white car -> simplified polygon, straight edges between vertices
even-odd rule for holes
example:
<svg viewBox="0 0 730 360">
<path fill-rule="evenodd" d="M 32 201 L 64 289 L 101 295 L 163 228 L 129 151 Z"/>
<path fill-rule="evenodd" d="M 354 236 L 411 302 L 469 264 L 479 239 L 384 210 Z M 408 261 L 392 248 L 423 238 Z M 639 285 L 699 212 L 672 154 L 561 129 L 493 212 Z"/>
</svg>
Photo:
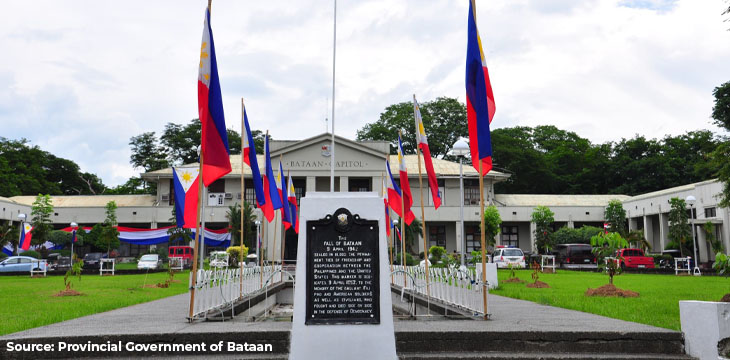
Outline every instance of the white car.
<svg viewBox="0 0 730 360">
<path fill-rule="evenodd" d="M 146 254 L 141 257 L 137 264 L 137 268 L 141 270 L 148 269 L 156 269 L 160 268 L 162 264 L 162 260 L 160 258 L 158 254 Z"/>
<path fill-rule="evenodd" d="M 210 259 L 209 263 L 211 267 L 218 268 L 223 268 L 228 267 L 229 263 L 228 258 L 228 253 L 224 251 L 214 251 L 210 253 Z"/>
<path fill-rule="evenodd" d="M 522 250 L 518 248 L 513 248 L 499 247 L 493 252 L 492 256 L 493 262 L 496 264 L 497 268 L 507 268 L 511 265 L 517 268 L 525 268 L 526 266 L 525 258 L 524 254 Z"/>
</svg>

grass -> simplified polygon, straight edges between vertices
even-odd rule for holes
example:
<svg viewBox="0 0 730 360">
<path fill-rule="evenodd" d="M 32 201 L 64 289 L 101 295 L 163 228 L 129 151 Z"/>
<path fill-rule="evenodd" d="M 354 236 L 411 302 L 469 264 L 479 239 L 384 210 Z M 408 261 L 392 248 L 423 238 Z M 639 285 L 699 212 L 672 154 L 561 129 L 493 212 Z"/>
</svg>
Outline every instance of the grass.
<svg viewBox="0 0 730 360">
<path fill-rule="evenodd" d="M 608 276 L 600 273 L 559 270 L 557 274 L 540 274 L 539 280 L 548 283 L 552 288 L 540 289 L 527 288 L 525 284 L 501 282 L 507 279 L 509 271 L 498 271 L 500 286 L 490 293 L 498 295 L 569 309 L 675 330 L 680 330 L 679 300 L 719 301 L 723 295 L 730 292 L 730 279 L 717 276 L 705 276 L 701 277 L 645 274 L 624 274 L 614 277 L 614 285 L 619 288 L 639 292 L 640 296 L 636 298 L 613 298 L 587 297 L 583 294 L 589 288 L 594 288 L 608 284 Z M 519 270 L 515 272 L 519 278 L 528 282 L 532 282 L 530 270 Z"/>
<path fill-rule="evenodd" d="M 135 275 L 118 275 L 114 276 L 82 275 L 81 280 L 73 278 L 73 289 L 84 295 L 78 296 L 56 297 L 52 295 L 64 289 L 63 276 L 51 276 L 44 278 L 31 278 L 27 276 L 0 276 L 0 336 L 11 333 L 132 305 L 187 292 L 188 276 L 189 271 L 185 271 L 174 275 L 178 283 L 172 283 L 169 288 L 142 288 L 144 284 L 154 284 L 168 280 L 168 273 L 155 273 Z"/>
</svg>

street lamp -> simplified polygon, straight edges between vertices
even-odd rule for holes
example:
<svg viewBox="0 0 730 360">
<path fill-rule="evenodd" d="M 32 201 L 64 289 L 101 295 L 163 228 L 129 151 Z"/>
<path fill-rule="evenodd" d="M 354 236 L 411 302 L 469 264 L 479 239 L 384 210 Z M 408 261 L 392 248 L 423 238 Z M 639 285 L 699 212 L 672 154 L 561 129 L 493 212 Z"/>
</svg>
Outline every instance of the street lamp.
<svg viewBox="0 0 730 360">
<path fill-rule="evenodd" d="M 261 244 L 260 237 L 260 228 L 261 222 L 260 220 L 256 220 L 255 223 L 257 231 L 257 235 L 256 237 L 257 241 L 256 246 L 256 252 L 257 258 L 259 258 L 260 260 L 259 253 L 259 249 Z"/>
<path fill-rule="evenodd" d="M 694 260 L 695 266 L 692 273 L 696 276 L 701 276 L 701 273 L 698 264 L 697 248 L 698 244 L 695 240 L 694 211 L 693 207 L 697 199 L 692 195 L 686 196 L 686 203 L 690 205 L 690 221 L 692 229 L 692 236 L 693 246 Z"/>
<path fill-rule="evenodd" d="M 24 229 L 24 223 L 26 219 L 26 214 L 22 213 L 20 213 L 19 212 L 18 217 L 20 221 L 20 229 L 18 245 L 15 251 L 17 252 L 19 247 L 22 246 L 21 242 L 20 242 L 23 237 Z"/>
<path fill-rule="evenodd" d="M 463 209 L 464 200 L 463 173 L 463 159 L 466 155 L 470 154 L 470 149 L 468 143 L 461 138 L 452 146 L 451 154 L 459 157 L 460 171 L 460 199 L 459 201 L 460 205 L 461 239 L 461 266 L 465 266 L 465 256 L 466 246 L 465 233 Z"/>
<path fill-rule="evenodd" d="M 74 243 L 76 240 L 78 225 L 76 222 L 71 222 L 70 225 L 72 229 L 72 233 L 71 252 L 71 263 L 73 266 L 74 247 Z"/>
</svg>

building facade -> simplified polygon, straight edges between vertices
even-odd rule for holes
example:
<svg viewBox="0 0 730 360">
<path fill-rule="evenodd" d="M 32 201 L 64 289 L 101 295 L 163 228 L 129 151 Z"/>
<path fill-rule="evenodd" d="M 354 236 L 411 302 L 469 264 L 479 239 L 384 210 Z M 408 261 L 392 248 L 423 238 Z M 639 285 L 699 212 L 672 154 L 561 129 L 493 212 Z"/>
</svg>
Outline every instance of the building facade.
<svg viewBox="0 0 730 360">
<path fill-rule="evenodd" d="M 619 195 L 574 195 L 494 194 L 494 184 L 510 180 L 510 175 L 492 170 L 484 179 L 485 203 L 497 206 L 503 221 L 501 231 L 496 240 L 497 244 L 519 247 L 525 251 L 534 251 L 534 225 L 531 221 L 531 213 L 537 205 L 549 206 L 555 214 L 555 227 L 603 226 L 605 208 L 610 200 L 617 199 L 623 202 L 629 218 L 629 226 L 633 229 L 645 229 L 650 242 L 663 247 L 666 241 L 666 210 L 667 196 L 679 196 L 700 189 L 697 195 L 700 219 L 706 208 L 716 226 L 718 236 L 727 244 L 730 235 L 723 225 L 728 222 L 728 211 L 712 205 L 713 194 L 719 192 L 719 183 L 712 181 L 634 197 Z M 443 203 L 438 210 L 434 209 L 424 170 L 423 188 L 427 243 L 445 247 L 448 253 L 480 250 L 480 220 L 478 176 L 468 159 L 463 166 L 464 194 L 460 194 L 459 163 L 434 158 L 433 162 Z M 113 199 L 118 205 L 117 216 L 122 227 L 155 228 L 171 225 L 174 200 L 171 167 L 142 174 L 143 180 L 157 184 L 157 195 L 95 196 L 54 196 L 54 225 L 61 229 L 73 221 L 82 226 L 91 226 L 104 220 L 104 204 Z M 271 157 L 275 171 L 281 161 L 283 170 L 293 178 L 297 201 L 311 192 L 328 192 L 330 188 L 330 134 L 322 134 L 308 139 L 297 141 L 270 141 Z M 374 192 L 382 195 L 382 184 L 390 144 L 382 141 L 358 142 L 336 136 L 335 191 Z M 249 167 L 243 165 L 245 192 L 241 192 L 242 161 L 240 155 L 231 155 L 232 172 L 208 186 L 204 202 L 206 227 L 216 229 L 228 227 L 227 214 L 230 206 L 240 202 L 242 197 L 250 204 L 256 203 Z M 273 249 L 276 235 L 277 249 L 285 245 L 285 259 L 296 259 L 297 235 L 292 231 L 284 232 L 280 222 L 266 225 L 264 240 L 269 249 Z M 31 195 L 0 199 L 0 219 L 17 221 L 17 213 L 30 214 L 30 206 L 35 198 Z M 414 200 L 413 211 L 417 218 L 421 218 L 417 155 L 405 155 Z M 125 256 L 134 256 L 148 249 L 142 246 L 123 244 L 120 253 Z M 396 181 L 399 175 L 396 156 L 390 156 L 391 168 Z M 423 239 L 418 239 L 411 249 L 416 253 L 423 252 Z M 460 223 L 460 206 L 464 204 L 464 231 Z M 263 172 L 263 156 L 259 155 L 258 162 Z M 702 251 L 708 260 L 712 257 L 706 251 Z M 264 219 L 257 209 L 258 219 Z M 282 256 L 276 252 L 276 261 Z M 197 167 L 197 163 L 184 166 Z M 247 244 L 257 244 L 246 239 Z"/>
</svg>

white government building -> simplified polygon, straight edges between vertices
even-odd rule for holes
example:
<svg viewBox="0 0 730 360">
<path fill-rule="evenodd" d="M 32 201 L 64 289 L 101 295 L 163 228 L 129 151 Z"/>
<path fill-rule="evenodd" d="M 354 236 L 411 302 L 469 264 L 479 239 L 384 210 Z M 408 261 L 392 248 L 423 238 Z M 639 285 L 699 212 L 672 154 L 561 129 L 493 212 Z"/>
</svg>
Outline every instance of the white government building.
<svg viewBox="0 0 730 360">
<path fill-rule="evenodd" d="M 494 194 L 494 184 L 509 179 L 510 175 L 492 170 L 485 178 L 485 199 L 487 203 L 496 205 L 503 221 L 501 233 L 497 237 L 497 244 L 515 246 L 527 251 L 534 251 L 534 225 L 530 220 L 533 209 L 539 205 L 548 206 L 555 214 L 555 230 L 561 227 L 604 226 L 604 208 L 612 198 L 623 202 L 630 229 L 644 229 L 646 237 L 657 251 L 667 243 L 669 198 L 696 196 L 697 224 L 701 262 L 714 259 L 700 226 L 710 220 L 715 226 L 716 236 L 730 249 L 729 209 L 718 207 L 716 195 L 721 191 L 721 185 L 716 179 L 631 197 L 623 195 L 572 195 Z M 477 173 L 467 159 L 463 165 L 464 195 L 460 196 L 459 163 L 434 158 L 433 163 L 442 195 L 442 206 L 434 210 L 424 171 L 424 196 L 428 196 L 425 210 L 428 244 L 445 246 L 448 253 L 461 252 L 465 236 L 467 253 L 479 247 L 479 194 Z M 121 226 L 144 228 L 170 226 L 174 197 L 172 191 L 172 168 L 141 174 L 144 180 L 158 184 L 156 195 L 53 196 L 55 228 L 64 228 L 74 221 L 81 226 L 91 226 L 104 220 L 104 204 L 113 199 L 118 205 L 117 216 Z M 285 172 L 290 171 L 298 200 L 309 192 L 327 192 L 330 187 L 330 158 L 328 150 L 332 135 L 322 134 L 308 139 L 296 141 L 275 140 L 270 142 L 272 163 L 276 171 L 280 158 Z M 373 191 L 381 193 L 385 160 L 391 144 L 384 141 L 354 141 L 336 136 L 335 191 Z M 230 155 L 233 171 L 208 187 L 206 206 L 206 227 L 216 229 L 228 227 L 226 215 L 229 206 L 240 201 L 241 155 Z M 10 198 L 0 198 L 0 219 L 17 221 L 19 213 L 29 214 L 35 196 L 17 196 Z M 420 220 L 420 195 L 418 185 L 418 160 L 416 155 L 405 155 L 414 199 L 413 211 Z M 291 230 L 286 233 L 285 259 L 296 259 L 297 235 Z M 121 243 L 120 256 L 135 256 L 148 250 L 148 246 Z M 254 205 L 254 193 L 250 170 L 245 165 L 246 201 Z M 390 162 L 394 177 L 398 177 L 397 157 L 391 155 Z M 460 202 L 464 204 L 464 235 L 460 228 Z M 268 246 L 273 247 L 273 231 L 266 231 Z M 421 238 L 413 248 L 418 252 L 423 251 L 423 242 Z M 263 172 L 263 156 L 259 154 L 258 162 Z"/>
</svg>

